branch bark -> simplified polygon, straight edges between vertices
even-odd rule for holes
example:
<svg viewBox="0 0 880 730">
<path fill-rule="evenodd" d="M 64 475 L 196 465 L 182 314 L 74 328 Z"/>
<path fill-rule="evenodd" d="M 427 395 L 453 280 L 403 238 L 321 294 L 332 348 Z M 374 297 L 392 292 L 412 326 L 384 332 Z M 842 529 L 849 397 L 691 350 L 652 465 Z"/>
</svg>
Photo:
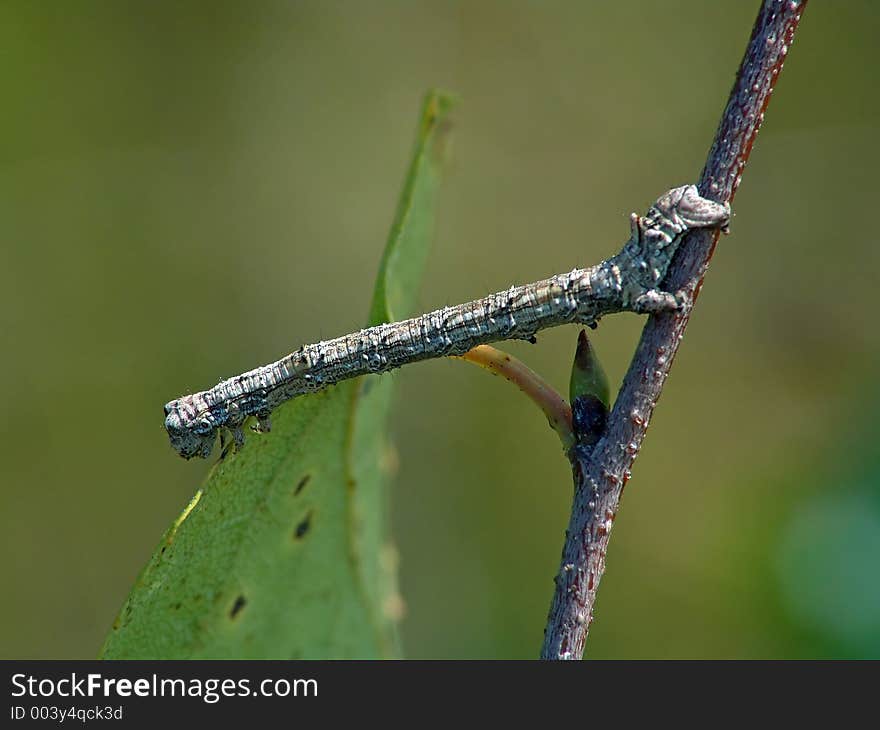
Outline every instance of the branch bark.
<svg viewBox="0 0 880 730">
<path fill-rule="evenodd" d="M 691 314 L 719 234 L 717 230 L 693 230 L 686 235 L 670 267 L 663 288 L 667 291 L 683 292 L 687 305 L 675 311 L 650 316 L 613 408 L 604 435 L 594 447 L 577 445 L 570 452 L 575 489 L 573 505 L 541 652 L 541 659 L 581 659 L 592 618 L 595 598 L 604 569 L 608 541 L 621 496 Z M 749 42 L 703 170 L 698 187 L 702 196 L 719 203 L 732 202 L 807 0 L 763 0 Z"/>
</svg>

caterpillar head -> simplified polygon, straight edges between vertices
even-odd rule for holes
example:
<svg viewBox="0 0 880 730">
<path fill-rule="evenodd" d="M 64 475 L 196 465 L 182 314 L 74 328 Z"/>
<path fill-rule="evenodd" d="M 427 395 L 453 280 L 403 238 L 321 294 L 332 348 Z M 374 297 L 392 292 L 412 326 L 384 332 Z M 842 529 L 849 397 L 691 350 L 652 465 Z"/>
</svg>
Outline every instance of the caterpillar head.
<svg viewBox="0 0 880 730">
<path fill-rule="evenodd" d="M 172 401 L 165 405 L 165 426 L 172 447 L 185 459 L 190 459 L 196 456 L 207 458 L 213 449 L 216 438 L 216 425 L 210 413 L 198 415 L 192 403 L 187 398 Z"/>
</svg>

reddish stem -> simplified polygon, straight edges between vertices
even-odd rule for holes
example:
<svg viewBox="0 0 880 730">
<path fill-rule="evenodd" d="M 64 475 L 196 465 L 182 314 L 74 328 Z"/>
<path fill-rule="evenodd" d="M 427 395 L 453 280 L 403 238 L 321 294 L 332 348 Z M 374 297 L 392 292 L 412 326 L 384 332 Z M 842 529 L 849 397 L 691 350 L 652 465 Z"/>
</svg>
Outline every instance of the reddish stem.
<svg viewBox="0 0 880 730">
<path fill-rule="evenodd" d="M 605 568 L 605 558 L 610 532 L 622 493 L 682 337 L 719 235 L 706 229 L 689 232 L 675 256 L 663 287 L 666 291 L 684 291 L 690 304 L 675 312 L 650 316 L 609 418 L 606 433 L 593 450 L 576 446 L 570 453 L 575 484 L 575 497 L 541 653 L 543 659 L 581 659 L 592 616 L 596 593 Z M 732 201 L 807 1 L 764 0 L 698 185 L 702 195 L 719 202 Z"/>
</svg>

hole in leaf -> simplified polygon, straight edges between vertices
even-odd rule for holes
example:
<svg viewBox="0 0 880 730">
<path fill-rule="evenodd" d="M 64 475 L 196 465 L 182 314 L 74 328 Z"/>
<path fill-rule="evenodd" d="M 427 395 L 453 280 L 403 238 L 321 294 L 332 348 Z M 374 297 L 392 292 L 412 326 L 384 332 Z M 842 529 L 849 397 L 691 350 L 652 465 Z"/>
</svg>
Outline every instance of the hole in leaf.
<svg viewBox="0 0 880 730">
<path fill-rule="evenodd" d="M 245 606 L 247 602 L 245 596 L 240 594 L 235 600 L 230 610 L 229 615 L 230 619 L 235 619 L 236 617 L 241 611 Z"/>
<path fill-rule="evenodd" d="M 294 490 L 294 496 L 299 495 L 311 479 L 311 474 L 305 474 L 300 480 L 296 486 Z"/>
<path fill-rule="evenodd" d="M 296 526 L 294 530 L 294 538 L 297 540 L 302 540 L 310 530 L 313 512 L 309 511 L 306 515 Z"/>
</svg>

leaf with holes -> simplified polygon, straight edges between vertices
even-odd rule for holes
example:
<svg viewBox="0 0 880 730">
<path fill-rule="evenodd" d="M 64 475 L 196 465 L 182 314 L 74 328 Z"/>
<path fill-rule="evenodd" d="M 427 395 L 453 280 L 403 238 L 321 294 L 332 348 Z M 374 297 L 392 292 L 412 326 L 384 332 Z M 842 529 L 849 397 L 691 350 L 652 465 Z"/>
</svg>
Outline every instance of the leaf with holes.
<svg viewBox="0 0 880 730">
<path fill-rule="evenodd" d="M 401 606 L 395 583 L 394 552 L 388 541 L 387 486 L 393 460 L 385 431 L 393 384 L 389 377 L 371 376 L 344 382 L 322 392 L 294 399 L 275 410 L 271 434 L 251 436 L 237 454 L 229 454 L 214 466 L 205 483 L 165 536 L 126 600 L 101 652 L 103 658 L 344 658 L 396 656 L 397 650 L 395 619 Z M 369 325 L 411 315 L 429 245 L 452 99 L 435 91 L 426 96 L 415 151 L 382 260 L 370 311 Z"/>
</svg>

